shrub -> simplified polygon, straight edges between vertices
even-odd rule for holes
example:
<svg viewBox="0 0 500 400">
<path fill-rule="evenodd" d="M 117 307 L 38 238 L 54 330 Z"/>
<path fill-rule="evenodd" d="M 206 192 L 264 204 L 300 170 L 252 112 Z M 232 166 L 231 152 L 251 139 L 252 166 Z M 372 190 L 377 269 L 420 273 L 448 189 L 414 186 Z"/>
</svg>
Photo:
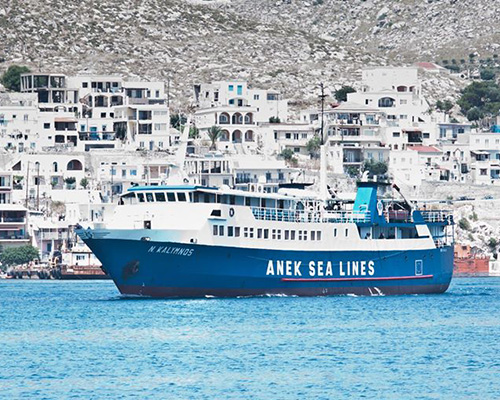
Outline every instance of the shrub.
<svg viewBox="0 0 500 400">
<path fill-rule="evenodd" d="M 465 218 L 463 218 L 459 220 L 459 224 L 458 224 L 460 229 L 468 231 L 472 228 L 471 227 L 469 221 Z"/>
</svg>

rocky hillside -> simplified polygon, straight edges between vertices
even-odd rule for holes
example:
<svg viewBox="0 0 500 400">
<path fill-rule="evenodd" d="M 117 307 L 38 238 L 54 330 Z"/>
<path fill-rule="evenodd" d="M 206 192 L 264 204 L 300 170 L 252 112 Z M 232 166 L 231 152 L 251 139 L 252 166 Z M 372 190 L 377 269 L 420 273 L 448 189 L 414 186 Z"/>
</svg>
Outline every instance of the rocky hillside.
<svg viewBox="0 0 500 400">
<path fill-rule="evenodd" d="M 218 1 L 166 0 L 91 0 L 83 2 L 64 0 L 3 0 L 0 4 L 0 72 L 12 63 L 25 64 L 36 70 L 51 70 L 67 73 L 87 72 L 108 74 L 112 72 L 144 78 L 172 80 L 172 91 L 179 104 L 185 104 L 193 82 L 236 77 L 246 79 L 257 86 L 281 88 L 290 99 L 315 98 L 315 88 L 321 80 L 332 88 L 343 83 L 352 83 L 359 78 L 359 69 L 365 65 L 410 64 L 416 61 L 438 61 L 444 57 L 460 59 L 472 52 L 488 55 L 497 52 L 500 34 L 494 22 L 500 20 L 500 5 L 494 0 L 433 0 L 421 1 L 399 0 L 273 0 L 226 0 Z M 445 77 L 427 85 L 434 93 L 433 98 L 453 95 L 458 83 Z"/>
</svg>

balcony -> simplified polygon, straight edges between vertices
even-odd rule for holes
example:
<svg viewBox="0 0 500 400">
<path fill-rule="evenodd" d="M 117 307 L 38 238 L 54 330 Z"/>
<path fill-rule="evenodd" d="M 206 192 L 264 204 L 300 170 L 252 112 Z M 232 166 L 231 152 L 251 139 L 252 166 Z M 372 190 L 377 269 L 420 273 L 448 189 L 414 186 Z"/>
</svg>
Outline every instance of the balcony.
<svg viewBox="0 0 500 400">
<path fill-rule="evenodd" d="M 79 132 L 79 139 L 82 141 L 100 141 L 104 140 L 111 141 L 115 140 L 115 133 L 113 132 Z"/>
</svg>

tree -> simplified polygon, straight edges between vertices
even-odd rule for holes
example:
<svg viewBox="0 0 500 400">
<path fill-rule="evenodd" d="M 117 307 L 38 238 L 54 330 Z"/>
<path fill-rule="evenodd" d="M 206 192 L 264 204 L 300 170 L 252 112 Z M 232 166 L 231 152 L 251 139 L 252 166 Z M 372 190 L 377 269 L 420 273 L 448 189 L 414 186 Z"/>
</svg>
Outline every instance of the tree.
<svg viewBox="0 0 500 400">
<path fill-rule="evenodd" d="M 290 149 L 283 149 L 280 155 L 285 161 L 290 161 L 294 156 L 294 151 Z"/>
<path fill-rule="evenodd" d="M 321 144 L 321 139 L 319 135 L 316 135 L 306 143 L 306 147 L 312 159 L 313 158 L 318 158 L 319 156 L 319 152 Z"/>
<path fill-rule="evenodd" d="M 289 149 L 283 149 L 279 156 L 282 158 L 292 166 L 296 166 L 298 165 L 298 161 L 293 150 Z"/>
<path fill-rule="evenodd" d="M 170 122 L 171 126 L 180 131 L 181 131 L 183 126 L 187 123 L 187 118 L 184 114 L 175 113 L 170 116 Z"/>
<path fill-rule="evenodd" d="M 489 69 L 482 69 L 480 72 L 480 78 L 483 80 L 488 80 L 486 81 L 494 80 L 496 76 L 495 72 L 493 70 Z"/>
<path fill-rule="evenodd" d="M 460 107 L 463 114 L 467 116 L 470 121 L 481 119 L 487 116 L 495 116 L 498 114 L 500 107 L 500 87 L 493 81 L 477 81 L 472 83 L 461 91 L 461 96 L 457 102 Z"/>
<path fill-rule="evenodd" d="M 82 186 L 85 190 L 89 186 L 89 182 L 87 178 L 85 177 L 83 178 L 82 178 L 80 182 L 80 186 Z"/>
<path fill-rule="evenodd" d="M 192 139 L 196 139 L 200 137 L 199 130 L 196 126 L 191 126 L 189 132 L 189 138 Z"/>
<path fill-rule="evenodd" d="M 370 176 L 374 176 L 375 175 L 379 176 L 384 175 L 388 172 L 388 167 L 386 163 L 382 161 L 375 161 L 371 159 L 364 161 L 363 169 L 364 171 L 368 171 Z"/>
<path fill-rule="evenodd" d="M 269 118 L 269 123 L 280 123 L 281 121 L 279 117 L 273 117 L 275 116 Z"/>
<path fill-rule="evenodd" d="M 436 109 L 445 113 L 448 114 L 451 109 L 453 108 L 454 104 L 449 100 L 443 100 L 445 101 L 438 100 L 436 103 Z"/>
<path fill-rule="evenodd" d="M 220 137 L 222 133 L 222 129 L 218 126 L 214 125 L 215 126 L 210 127 L 207 132 L 210 140 L 211 140 L 211 144 L 210 149 L 212 150 L 216 150 L 216 142 Z"/>
<path fill-rule="evenodd" d="M 466 116 L 469 121 L 478 121 L 485 117 L 484 116 L 483 112 L 477 107 L 473 107 L 467 112 Z"/>
<path fill-rule="evenodd" d="M 30 72 L 29 68 L 25 66 L 12 65 L 8 69 L 3 75 L 1 79 L 1 83 L 9 90 L 19 92 L 20 90 L 20 78 L 21 74 Z"/>
<path fill-rule="evenodd" d="M 28 263 L 36 259 L 39 259 L 39 252 L 37 248 L 31 245 L 27 245 L 23 246 L 10 248 L 5 249 L 0 256 L 0 260 L 2 263 L 2 267 L 6 267 L 10 266 L 23 264 Z"/>
<path fill-rule="evenodd" d="M 347 101 L 347 94 L 356 92 L 356 91 L 353 87 L 344 85 L 340 89 L 336 90 L 334 95 L 335 99 L 339 102 L 343 102 Z"/>
</svg>

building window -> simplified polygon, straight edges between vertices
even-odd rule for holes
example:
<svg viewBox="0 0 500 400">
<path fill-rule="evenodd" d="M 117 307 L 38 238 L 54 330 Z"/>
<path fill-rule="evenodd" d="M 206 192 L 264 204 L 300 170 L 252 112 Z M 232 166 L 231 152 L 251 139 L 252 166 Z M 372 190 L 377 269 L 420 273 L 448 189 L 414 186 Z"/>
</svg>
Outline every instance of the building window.
<svg viewBox="0 0 500 400">
<path fill-rule="evenodd" d="M 393 132 L 393 137 L 400 137 L 400 132 Z"/>
<path fill-rule="evenodd" d="M 44 129 L 50 129 L 50 123 L 44 123 L 43 125 Z"/>
<path fill-rule="evenodd" d="M 88 88 L 88 82 L 82 82 L 82 88 Z"/>
<path fill-rule="evenodd" d="M 228 89 L 230 90 L 228 91 L 234 91 L 234 85 L 229 85 Z"/>
<path fill-rule="evenodd" d="M 257 94 L 254 95 L 254 100 L 259 100 L 260 96 Z"/>
</svg>

